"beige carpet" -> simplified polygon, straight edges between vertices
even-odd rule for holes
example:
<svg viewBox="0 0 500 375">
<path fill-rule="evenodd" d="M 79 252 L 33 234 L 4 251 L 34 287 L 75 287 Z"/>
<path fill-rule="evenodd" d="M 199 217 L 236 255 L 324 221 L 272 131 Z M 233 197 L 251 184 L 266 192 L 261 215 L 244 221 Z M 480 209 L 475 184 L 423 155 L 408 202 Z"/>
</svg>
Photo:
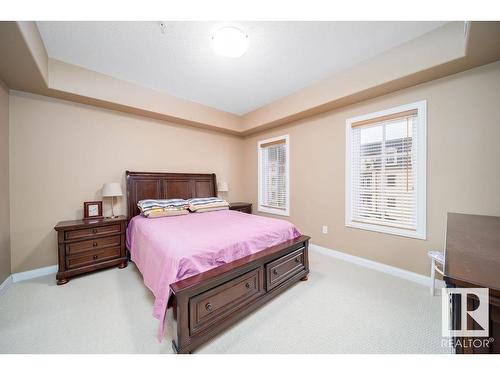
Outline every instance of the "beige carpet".
<svg viewBox="0 0 500 375">
<path fill-rule="evenodd" d="M 440 297 L 431 297 L 427 288 L 417 284 L 310 251 L 311 274 L 308 281 L 300 283 L 199 349 L 196 353 L 449 353 L 441 347 L 440 326 L 441 322 Z M 111 269 L 78 278 L 63 286 L 56 286 L 54 275 L 14 284 L 0 297 L 0 353 L 172 353 L 169 336 L 160 344 L 156 339 L 157 320 L 152 317 L 152 295 L 143 284 L 141 276 L 133 264 L 123 270 Z"/>
</svg>

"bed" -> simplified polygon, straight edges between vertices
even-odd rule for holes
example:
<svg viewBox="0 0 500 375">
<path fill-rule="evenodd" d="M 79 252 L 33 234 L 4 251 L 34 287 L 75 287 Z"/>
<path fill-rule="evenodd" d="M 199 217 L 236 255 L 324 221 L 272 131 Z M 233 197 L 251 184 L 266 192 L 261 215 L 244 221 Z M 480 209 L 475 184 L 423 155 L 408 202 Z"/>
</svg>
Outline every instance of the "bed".
<svg viewBox="0 0 500 375">
<path fill-rule="evenodd" d="M 143 199 L 155 199 L 192 198 L 216 196 L 216 174 L 195 174 L 132 172 L 126 171 L 128 210 L 127 249 L 143 276 L 145 284 L 155 295 L 154 316 L 161 320 L 158 332 L 160 340 L 164 335 L 164 325 L 168 325 L 173 337 L 172 344 L 175 353 L 190 353 L 205 342 L 301 280 L 306 280 L 309 272 L 308 257 L 308 236 L 301 235 L 292 224 L 284 221 L 229 210 L 189 214 L 183 216 L 149 219 L 140 216 L 137 202 Z"/>
</svg>

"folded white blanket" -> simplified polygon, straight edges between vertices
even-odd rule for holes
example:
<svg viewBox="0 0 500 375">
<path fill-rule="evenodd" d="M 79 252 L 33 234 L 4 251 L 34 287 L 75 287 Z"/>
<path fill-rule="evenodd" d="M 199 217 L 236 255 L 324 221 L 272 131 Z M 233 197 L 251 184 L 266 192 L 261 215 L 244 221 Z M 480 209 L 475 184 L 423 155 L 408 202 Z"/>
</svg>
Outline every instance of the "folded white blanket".
<svg viewBox="0 0 500 375">
<path fill-rule="evenodd" d="M 194 212 L 198 213 L 214 211 L 224 210 L 228 210 L 230 208 L 226 206 L 227 207 L 220 207 L 204 208 L 198 209 Z"/>
<path fill-rule="evenodd" d="M 225 207 L 229 207 L 229 203 L 226 201 L 220 198 L 214 197 L 211 197 L 207 198 L 196 198 L 190 199 L 188 200 L 189 206 L 189 210 L 194 212 L 198 212 L 201 209 L 214 208 Z"/>
</svg>

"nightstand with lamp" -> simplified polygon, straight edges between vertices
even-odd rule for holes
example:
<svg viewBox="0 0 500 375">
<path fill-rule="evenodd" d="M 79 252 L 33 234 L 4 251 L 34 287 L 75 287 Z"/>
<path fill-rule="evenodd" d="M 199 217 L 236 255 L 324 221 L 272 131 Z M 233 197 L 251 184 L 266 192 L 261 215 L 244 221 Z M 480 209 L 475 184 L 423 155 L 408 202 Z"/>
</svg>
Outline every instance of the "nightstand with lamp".
<svg viewBox="0 0 500 375">
<path fill-rule="evenodd" d="M 250 214 L 252 213 L 252 205 L 251 203 L 243 202 L 231 202 L 233 203 L 229 203 L 229 209 L 232 210 Z M 226 182 L 220 182 L 218 185 L 218 191 L 220 194 L 220 198 L 223 198 L 224 194 L 222 193 L 227 193 L 229 189 L 228 188 L 228 183 Z"/>
<path fill-rule="evenodd" d="M 97 209 L 98 217 L 87 217 L 81 220 L 60 221 L 54 228 L 58 233 L 58 271 L 56 277 L 58 286 L 65 284 L 75 276 L 89 273 L 101 269 L 117 266 L 124 269 L 128 264 L 125 242 L 127 220 L 126 216 L 115 216 L 114 209 L 114 197 L 123 196 L 120 183 L 105 183 L 102 189 L 102 197 L 111 197 L 111 217 L 102 217 L 102 208 Z M 87 202 L 85 203 L 99 206 L 100 202 Z"/>
</svg>

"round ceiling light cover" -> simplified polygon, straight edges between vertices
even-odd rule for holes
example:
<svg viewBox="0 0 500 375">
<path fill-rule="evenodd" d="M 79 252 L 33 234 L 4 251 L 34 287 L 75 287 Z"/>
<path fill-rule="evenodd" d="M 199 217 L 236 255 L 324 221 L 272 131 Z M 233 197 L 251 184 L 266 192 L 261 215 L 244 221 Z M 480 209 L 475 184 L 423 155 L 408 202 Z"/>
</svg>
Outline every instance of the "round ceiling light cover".
<svg viewBox="0 0 500 375">
<path fill-rule="evenodd" d="M 217 52 L 223 56 L 228 57 L 234 58 L 242 56 L 246 52 L 248 48 L 248 36 L 241 30 L 235 27 L 231 27 L 227 26 L 216 30 L 212 37 L 214 48 Z"/>
</svg>

